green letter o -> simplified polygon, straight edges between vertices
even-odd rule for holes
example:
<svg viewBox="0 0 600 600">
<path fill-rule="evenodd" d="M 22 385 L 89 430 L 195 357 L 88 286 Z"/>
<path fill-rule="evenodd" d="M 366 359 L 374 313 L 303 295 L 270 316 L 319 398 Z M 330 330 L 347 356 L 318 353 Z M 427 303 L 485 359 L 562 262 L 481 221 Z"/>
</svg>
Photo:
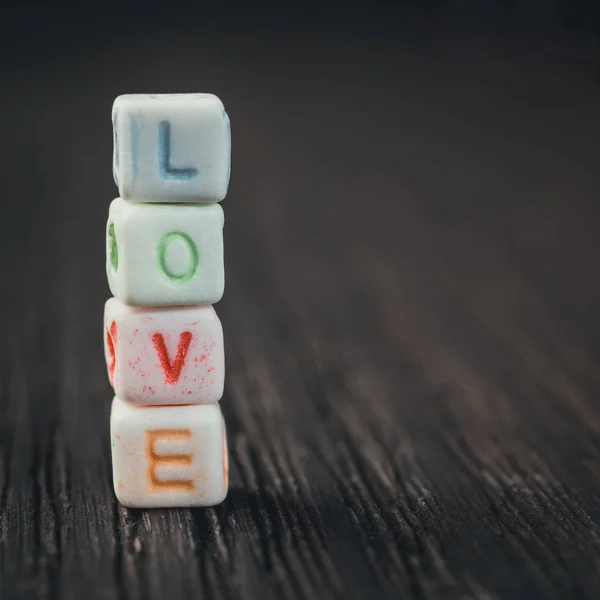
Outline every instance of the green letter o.
<svg viewBox="0 0 600 600">
<path fill-rule="evenodd" d="M 108 230 L 108 250 L 109 258 L 112 269 L 116 272 L 118 271 L 119 261 L 118 250 L 118 246 L 114 229 L 114 224 L 110 223 Z"/>
<path fill-rule="evenodd" d="M 167 278 L 172 282 L 185 283 L 191 280 L 197 270 L 199 259 L 198 250 L 193 240 L 186 234 L 182 232 L 174 231 L 163 236 L 157 247 L 159 267 Z M 190 259 L 188 269 L 182 274 L 175 274 L 170 271 L 166 263 L 166 252 L 169 244 L 178 239 L 182 240 L 187 247 Z"/>
</svg>

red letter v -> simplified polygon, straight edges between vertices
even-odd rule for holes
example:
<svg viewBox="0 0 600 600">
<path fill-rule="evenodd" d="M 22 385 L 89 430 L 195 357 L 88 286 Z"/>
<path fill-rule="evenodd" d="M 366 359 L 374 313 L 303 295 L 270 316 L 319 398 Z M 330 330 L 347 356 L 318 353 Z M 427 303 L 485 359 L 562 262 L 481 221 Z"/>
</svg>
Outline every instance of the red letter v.
<svg viewBox="0 0 600 600">
<path fill-rule="evenodd" d="M 107 367 L 110 383 L 114 388 L 114 374 L 116 363 L 116 355 L 117 333 L 117 325 L 114 320 L 106 331 L 107 361 Z"/>
<path fill-rule="evenodd" d="M 171 364 L 165 344 L 163 335 L 159 333 L 153 334 L 152 341 L 158 355 L 163 372 L 165 376 L 165 383 L 174 384 L 178 382 L 192 338 L 192 334 L 188 331 L 181 333 L 174 362 Z"/>
</svg>

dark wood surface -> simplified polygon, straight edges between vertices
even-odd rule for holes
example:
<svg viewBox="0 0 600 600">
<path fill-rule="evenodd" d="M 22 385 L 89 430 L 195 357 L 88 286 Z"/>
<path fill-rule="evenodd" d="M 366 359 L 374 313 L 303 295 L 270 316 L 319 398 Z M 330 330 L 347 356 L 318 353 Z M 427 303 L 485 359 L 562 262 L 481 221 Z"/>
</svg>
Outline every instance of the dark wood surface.
<svg viewBox="0 0 600 600">
<path fill-rule="evenodd" d="M 6 75 L 0 100 L 3 186 L 0 401 L 0 597 L 87 600 L 189 598 L 222 599 L 536 599 L 600 597 L 600 151 L 600 54 L 590 46 L 503 36 L 473 41 L 432 30 L 419 37 L 368 39 L 356 35 L 235 39 L 188 35 L 127 40 L 116 37 L 94 51 L 75 49 L 61 60 L 34 63 Z M 227 377 L 223 404 L 230 436 L 231 490 L 224 504 L 207 510 L 127 510 L 118 505 L 111 490 L 108 418 L 111 396 L 102 356 L 102 306 L 109 294 L 104 275 L 104 223 L 116 189 L 111 178 L 111 103 L 120 92 L 211 91 L 223 98 L 231 117 L 233 134 L 232 183 L 226 201 L 226 293 L 217 307 L 226 335 Z"/>
</svg>

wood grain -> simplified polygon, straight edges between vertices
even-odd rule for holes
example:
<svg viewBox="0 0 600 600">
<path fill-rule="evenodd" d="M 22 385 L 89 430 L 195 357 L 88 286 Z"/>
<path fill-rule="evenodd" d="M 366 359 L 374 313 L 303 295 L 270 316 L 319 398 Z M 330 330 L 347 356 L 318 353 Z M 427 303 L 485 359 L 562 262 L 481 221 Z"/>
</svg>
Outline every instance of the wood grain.
<svg viewBox="0 0 600 600">
<path fill-rule="evenodd" d="M 12 94 L 1 99 L 5 208 L 1 248 L 0 479 L 0 597 L 64 599 L 261 598 L 512 599 L 597 598 L 600 591 L 600 317 L 598 166 L 600 131 L 598 57 L 566 46 L 497 39 L 471 41 L 434 33 L 404 40 L 265 38 L 167 37 L 129 44 L 126 39 L 46 68 L 12 74 Z M 110 107 L 119 92 L 199 90 L 216 92 L 226 102 L 234 130 L 232 182 L 226 201 L 226 293 L 217 307 L 226 334 L 227 384 L 222 406 L 227 420 L 231 454 L 231 491 L 225 503 L 209 510 L 127 510 L 118 505 L 111 490 L 108 418 L 111 395 L 103 362 L 101 340 L 102 305 L 109 295 L 104 274 L 104 223 L 112 197 Z"/>
</svg>

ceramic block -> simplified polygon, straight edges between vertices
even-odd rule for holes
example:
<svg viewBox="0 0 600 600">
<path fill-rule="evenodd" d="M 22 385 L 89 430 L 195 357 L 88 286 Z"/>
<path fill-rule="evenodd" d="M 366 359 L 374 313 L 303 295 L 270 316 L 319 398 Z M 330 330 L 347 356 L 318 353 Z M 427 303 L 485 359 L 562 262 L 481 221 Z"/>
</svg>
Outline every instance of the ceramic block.
<svg viewBox="0 0 600 600">
<path fill-rule="evenodd" d="M 228 491 L 228 464 L 225 426 L 219 404 L 151 407 L 140 407 L 129 404 L 116 397 L 113 401 L 110 420 L 114 490 L 118 499 L 124 506 L 139 508 L 211 506 L 223 501 Z"/>
<path fill-rule="evenodd" d="M 224 270 L 223 237 L 224 215 L 219 204 L 193 205 L 153 204 L 130 203 L 118 197 L 111 203 L 106 231 L 106 268 L 109 286 L 113 295 L 128 304 L 139 306 L 154 306 L 213 304 L 221 300 L 224 290 Z"/>
<path fill-rule="evenodd" d="M 225 197 L 229 183 L 230 169 L 231 139 L 229 119 L 221 101 L 213 94 L 134 94 L 119 96 L 114 102 L 112 114 L 114 139 L 113 174 L 121 197 L 130 200 L 140 200 L 146 202 L 219 202 Z"/>
<path fill-rule="evenodd" d="M 221 323 L 212 306 L 161 308 L 149 309 L 129 306 L 112 297 L 105 303 L 104 320 L 104 346 L 108 375 L 117 396 L 125 401 L 139 405 L 199 404 L 216 402 L 222 397 L 225 371 L 223 333 Z"/>
</svg>

